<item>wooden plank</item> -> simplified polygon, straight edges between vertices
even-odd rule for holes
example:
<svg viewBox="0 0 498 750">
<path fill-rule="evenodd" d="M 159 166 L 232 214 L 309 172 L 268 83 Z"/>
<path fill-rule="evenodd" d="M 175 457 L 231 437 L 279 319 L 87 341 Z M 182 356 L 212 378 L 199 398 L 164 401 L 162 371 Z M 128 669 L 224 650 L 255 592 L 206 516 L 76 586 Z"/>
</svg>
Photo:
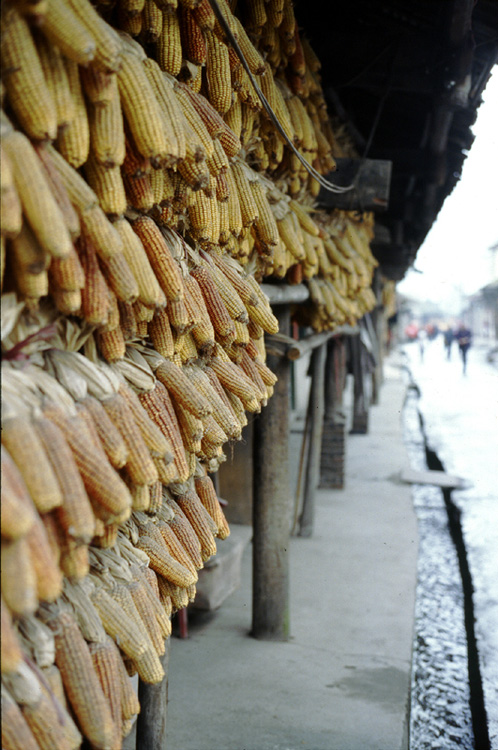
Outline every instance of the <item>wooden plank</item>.
<svg viewBox="0 0 498 750">
<path fill-rule="evenodd" d="M 253 573 L 252 636 L 259 639 L 285 641 L 289 639 L 289 563 L 290 529 L 293 502 L 289 479 L 289 423 L 291 364 L 287 358 L 268 356 L 268 365 L 278 378 L 272 398 L 254 423 L 253 530 Z M 282 307 L 276 310 L 281 332 L 290 332 L 290 308 Z"/>
<path fill-rule="evenodd" d="M 311 379 L 310 400 L 310 417 L 311 421 L 308 456 L 302 512 L 300 518 L 299 537 L 309 537 L 313 534 L 315 510 L 315 496 L 320 476 L 320 463 L 324 413 L 325 409 L 324 398 L 324 387 L 326 352 L 326 345 L 313 349 L 310 366 Z"/>
<path fill-rule="evenodd" d="M 408 484 L 414 484 L 433 485 L 438 486 L 444 489 L 467 489 L 473 485 L 467 480 L 454 475 L 449 474 L 443 471 L 431 470 L 418 470 L 408 468 L 401 470 L 400 479 L 401 481 Z"/>
<path fill-rule="evenodd" d="M 308 354 L 316 348 L 322 346 L 330 340 L 342 336 L 354 336 L 360 333 L 360 328 L 356 326 L 342 325 L 344 326 L 337 326 L 334 330 L 321 332 L 304 337 L 299 340 L 294 339 L 281 333 L 268 335 L 265 337 L 267 352 L 271 353 L 275 355 L 284 356 L 293 361 L 297 360 Z"/>
<path fill-rule="evenodd" d="M 354 184 L 354 188 L 343 193 L 333 193 L 321 187 L 318 198 L 318 202 L 321 207 L 327 209 L 339 208 L 343 210 L 374 211 L 378 212 L 388 210 L 392 168 L 392 162 L 387 160 L 336 158 L 337 170 L 327 174 L 325 178 L 341 188 Z"/>
</svg>

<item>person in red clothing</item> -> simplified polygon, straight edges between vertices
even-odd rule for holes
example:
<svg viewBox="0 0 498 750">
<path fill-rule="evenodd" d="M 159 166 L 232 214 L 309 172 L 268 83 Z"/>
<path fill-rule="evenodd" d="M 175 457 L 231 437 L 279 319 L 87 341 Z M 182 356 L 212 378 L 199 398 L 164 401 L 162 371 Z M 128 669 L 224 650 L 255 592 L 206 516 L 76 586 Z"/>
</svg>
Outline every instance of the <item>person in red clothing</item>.
<svg viewBox="0 0 498 750">
<path fill-rule="evenodd" d="M 462 360 L 463 368 L 463 373 L 466 374 L 467 360 L 467 354 L 472 342 L 472 332 L 462 321 L 459 325 L 455 333 L 455 338 L 458 344 L 459 349 Z"/>
</svg>

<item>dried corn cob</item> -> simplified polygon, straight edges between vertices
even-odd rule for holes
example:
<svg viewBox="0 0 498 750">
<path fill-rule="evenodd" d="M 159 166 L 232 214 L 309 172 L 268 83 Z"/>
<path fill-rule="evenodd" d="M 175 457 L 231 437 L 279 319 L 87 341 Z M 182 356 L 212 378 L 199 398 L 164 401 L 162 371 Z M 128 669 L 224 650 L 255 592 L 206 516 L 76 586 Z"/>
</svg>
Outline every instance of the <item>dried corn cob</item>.
<svg viewBox="0 0 498 750">
<path fill-rule="evenodd" d="M 26 536 L 10 542 L 2 541 L 1 550 L 1 591 L 4 602 L 13 615 L 25 615 L 32 614 L 37 607 L 36 577 Z"/>
<path fill-rule="evenodd" d="M 124 384 L 120 386 L 119 393 L 125 400 L 130 410 L 146 444 L 150 451 L 165 459 L 167 463 L 171 462 L 173 458 L 171 454 L 171 447 L 155 423 L 149 418 L 140 401 L 136 393 L 130 388 Z"/>
<path fill-rule="evenodd" d="M 42 443 L 34 430 L 32 421 L 26 416 L 18 415 L 2 420 L 2 442 L 16 464 L 19 470 L 37 509 L 42 513 L 62 505 L 63 500 L 60 488 Z"/>
<path fill-rule="evenodd" d="M 102 209 L 106 214 L 119 215 L 125 213 L 127 206 L 127 198 L 119 166 L 105 166 L 92 155 L 87 159 L 84 169 L 87 180 L 99 199 L 99 203 Z"/>
<path fill-rule="evenodd" d="M 148 323 L 148 334 L 156 351 L 164 357 L 169 358 L 173 356 L 174 352 L 174 341 L 168 314 L 166 310 L 157 310 L 154 314 L 153 320 Z"/>
<path fill-rule="evenodd" d="M 158 379 L 168 390 L 179 404 L 185 409 L 192 413 L 196 418 L 201 419 L 211 413 L 212 409 L 208 402 L 192 385 L 181 369 L 168 360 L 164 360 L 155 370 L 155 374 Z"/>
<path fill-rule="evenodd" d="M 40 750 L 53 750 L 53 748 L 59 748 L 62 750 L 72 750 L 71 745 L 67 736 L 59 713 L 52 700 L 50 695 L 45 693 L 42 689 L 40 701 L 34 706 L 26 705 L 22 706 L 22 714 L 37 741 Z"/>
<path fill-rule="evenodd" d="M 179 267 L 172 256 L 167 243 L 160 230 L 151 218 L 143 216 L 133 222 L 132 228 L 141 240 L 150 263 L 160 285 L 169 302 L 180 299 L 183 295 L 183 283 Z"/>
<path fill-rule="evenodd" d="M 57 142 L 57 148 L 67 161 L 75 168 L 79 168 L 88 158 L 90 142 L 90 133 L 86 106 L 80 81 L 78 64 L 72 60 L 66 59 L 65 64 L 74 110 L 74 115 L 69 123 L 59 131 Z"/>
<path fill-rule="evenodd" d="M 62 431 L 71 449 L 94 509 L 96 515 L 106 521 L 119 520 L 126 520 L 129 514 L 131 506 L 131 499 L 127 487 L 109 464 L 103 450 L 98 450 L 93 444 L 90 437 L 82 428 L 83 423 L 76 417 L 70 417 L 64 414 L 60 408 L 51 403 L 45 406 L 43 411 L 46 417 L 52 420 Z"/>
<path fill-rule="evenodd" d="M 108 416 L 120 433 L 128 450 L 128 457 L 125 467 L 132 481 L 137 484 L 148 484 L 157 480 L 157 473 L 146 444 L 129 406 L 121 394 L 117 393 L 113 396 L 102 401 L 103 406 Z M 161 440 L 161 444 L 167 451 L 167 447 Z"/>
<path fill-rule="evenodd" d="M 185 452 L 181 438 L 180 430 L 176 416 L 167 390 L 162 383 L 158 381 L 154 390 L 139 395 L 139 399 L 152 420 L 156 423 L 170 443 L 173 450 L 174 460 L 179 481 L 187 481 L 189 474 L 189 470 L 186 460 Z"/>
<path fill-rule="evenodd" d="M 91 655 L 73 616 L 67 610 L 48 615 L 47 623 L 54 634 L 56 651 L 55 662 L 60 671 L 67 697 L 85 737 L 96 747 L 110 747 L 114 728 L 111 713 L 93 666 Z"/>
<path fill-rule="evenodd" d="M 15 183 L 25 216 L 42 247 L 51 255 L 55 257 L 66 257 L 71 253 L 72 242 L 61 212 L 50 190 L 35 151 L 26 136 L 19 132 L 11 131 L 3 136 L 3 146 L 12 165 Z"/>
<path fill-rule="evenodd" d="M 145 71 L 143 64 L 133 53 L 125 51 L 122 57 L 122 67 L 118 74 L 118 83 L 123 110 L 135 143 L 140 153 L 149 158 L 154 166 L 159 166 L 170 154 L 171 149 L 170 142 L 164 122 L 161 109 Z"/>
<path fill-rule="evenodd" d="M 2 684 L 1 691 L 1 711 L 2 715 L 1 730 L 1 741 L 3 750 L 39 750 L 39 746 L 32 733 L 22 713 L 20 708 L 8 692 L 6 688 Z"/>
<path fill-rule="evenodd" d="M 218 290 L 209 269 L 202 266 L 196 266 L 189 272 L 198 284 L 202 294 L 212 323 L 215 331 L 222 339 L 232 336 L 234 337 L 235 331 L 232 319 Z"/>
<path fill-rule="evenodd" d="M 4 75 L 3 79 L 9 102 L 21 126 L 30 138 L 37 140 L 53 140 L 57 133 L 57 114 L 52 96 L 46 83 L 39 57 L 27 21 L 16 8 L 11 6 L 2 12 L 2 39 L 1 62 Z"/>
<path fill-rule="evenodd" d="M 115 728 L 115 737 L 112 747 L 120 746 L 121 735 L 122 713 L 121 707 L 122 701 L 122 689 L 120 673 L 118 663 L 120 660 L 120 655 L 111 637 L 109 635 L 104 642 L 94 642 L 89 644 L 89 649 L 91 656 L 93 665 L 109 707 Z"/>
<path fill-rule="evenodd" d="M 23 660 L 23 656 L 19 639 L 14 628 L 11 614 L 2 597 L 1 602 L 1 627 L 2 637 L 0 641 L 1 647 L 1 660 L 0 662 L 2 674 L 6 673 L 15 672 Z"/>
<path fill-rule="evenodd" d="M 67 3 L 80 21 L 87 29 L 90 32 L 96 43 L 96 50 L 93 62 L 96 66 L 106 72 L 115 72 L 120 68 L 121 58 L 122 42 L 118 35 L 102 18 L 90 3 L 86 0 L 68 0 Z"/>
<path fill-rule="evenodd" d="M 216 553 L 216 544 L 214 535 L 216 532 L 216 527 L 194 491 L 188 491 L 188 492 L 175 498 L 175 501 L 190 523 L 196 534 L 201 545 L 201 554 L 203 562 L 205 562 Z"/>
<path fill-rule="evenodd" d="M 1 451 L 2 499 L 0 506 L 1 510 L 1 530 L 2 538 L 13 540 L 23 537 L 28 531 L 35 519 L 35 509 L 22 475 L 6 448 L 2 444 Z"/>
</svg>

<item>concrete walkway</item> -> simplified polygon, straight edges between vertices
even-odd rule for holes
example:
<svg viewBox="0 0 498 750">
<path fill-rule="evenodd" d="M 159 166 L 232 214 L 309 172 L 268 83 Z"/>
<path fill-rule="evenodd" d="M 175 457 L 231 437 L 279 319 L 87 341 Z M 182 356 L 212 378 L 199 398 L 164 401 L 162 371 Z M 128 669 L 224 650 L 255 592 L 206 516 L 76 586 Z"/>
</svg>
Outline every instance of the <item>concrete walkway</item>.
<svg viewBox="0 0 498 750">
<path fill-rule="evenodd" d="M 314 536 L 308 539 L 291 538 L 291 641 L 284 643 L 256 641 L 248 635 L 251 624 L 251 545 L 243 556 L 241 585 L 215 613 L 190 615 L 188 639 L 172 638 L 169 675 L 168 748 L 192 750 L 406 750 L 417 557 L 417 530 L 409 486 L 399 483 L 398 473 L 409 465 L 402 439 L 401 414 L 405 391 L 401 370 L 388 360 L 379 405 L 371 407 L 369 434 L 347 436 L 346 489 L 318 491 Z"/>
</svg>

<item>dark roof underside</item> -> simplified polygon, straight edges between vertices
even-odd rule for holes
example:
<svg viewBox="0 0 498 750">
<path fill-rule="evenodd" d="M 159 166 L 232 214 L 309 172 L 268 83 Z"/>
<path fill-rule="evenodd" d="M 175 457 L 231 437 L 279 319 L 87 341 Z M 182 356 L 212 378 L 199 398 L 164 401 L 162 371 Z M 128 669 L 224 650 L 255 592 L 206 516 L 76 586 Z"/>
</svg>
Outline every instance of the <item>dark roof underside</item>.
<svg viewBox="0 0 498 750">
<path fill-rule="evenodd" d="M 347 121 L 359 155 L 393 161 L 389 210 L 378 214 L 379 233 L 373 249 L 387 278 L 401 279 L 414 260 L 445 199 L 459 180 L 464 160 L 474 138 L 471 130 L 491 68 L 498 61 L 498 2 L 491 0 L 344 0 L 330 3 L 297 1 L 295 11 L 302 33 L 309 39 L 322 64 L 320 73 L 330 112 Z"/>
</svg>

